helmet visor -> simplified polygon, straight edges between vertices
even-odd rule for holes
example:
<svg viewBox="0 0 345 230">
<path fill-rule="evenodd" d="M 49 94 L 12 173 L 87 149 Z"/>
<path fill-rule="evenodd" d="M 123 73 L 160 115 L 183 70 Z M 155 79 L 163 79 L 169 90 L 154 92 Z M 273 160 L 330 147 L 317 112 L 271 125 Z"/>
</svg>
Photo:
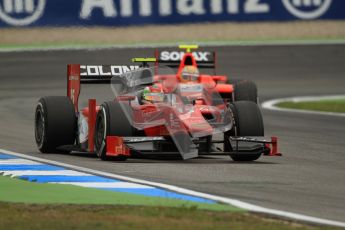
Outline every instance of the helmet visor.
<svg viewBox="0 0 345 230">
<path fill-rule="evenodd" d="M 164 94 L 162 93 L 145 93 L 147 94 L 143 94 L 145 95 L 143 96 L 145 100 L 150 101 L 159 102 L 163 102 L 164 100 Z"/>
</svg>

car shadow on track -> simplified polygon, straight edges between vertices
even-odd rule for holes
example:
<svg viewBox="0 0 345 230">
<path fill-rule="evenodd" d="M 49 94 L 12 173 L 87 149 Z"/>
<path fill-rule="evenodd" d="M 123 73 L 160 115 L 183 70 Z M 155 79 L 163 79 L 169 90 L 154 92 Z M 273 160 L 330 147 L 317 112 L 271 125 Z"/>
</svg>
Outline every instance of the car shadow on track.
<svg viewBox="0 0 345 230">
<path fill-rule="evenodd" d="M 262 161 L 262 158 L 257 161 L 247 162 L 236 162 L 231 160 L 230 157 L 226 156 L 219 157 L 215 156 L 198 156 L 200 157 L 194 159 L 184 160 L 179 156 L 136 156 L 131 158 L 130 158 L 126 161 L 121 161 L 109 160 L 106 162 L 119 163 L 125 163 L 129 164 L 134 163 L 157 164 L 157 163 L 161 164 L 164 163 L 168 164 L 172 163 L 187 164 L 225 164 L 223 163 L 232 164 L 280 164 L 277 162 Z M 75 153 L 71 153 L 70 155 L 78 157 L 99 158 L 94 154 L 76 153 Z"/>
<path fill-rule="evenodd" d="M 279 164 L 279 162 L 266 161 L 264 156 L 257 161 L 242 162 L 238 162 L 231 160 L 229 156 L 200 156 L 197 158 L 187 160 L 183 160 L 180 156 L 174 155 L 176 156 L 161 156 L 163 155 L 157 156 L 138 156 L 132 157 L 124 161 L 108 160 L 104 162 L 118 164 L 141 164 L 139 163 L 146 164 L 229 164 L 242 165 L 253 164 L 258 165 L 263 164 L 261 165 L 272 164 Z M 60 156 L 65 156 L 65 157 L 69 156 L 72 158 L 93 159 L 101 161 L 96 154 L 92 154 L 83 152 L 74 152 L 70 153 L 57 153 L 41 154 L 44 155 L 48 155 L 57 157 Z"/>
</svg>

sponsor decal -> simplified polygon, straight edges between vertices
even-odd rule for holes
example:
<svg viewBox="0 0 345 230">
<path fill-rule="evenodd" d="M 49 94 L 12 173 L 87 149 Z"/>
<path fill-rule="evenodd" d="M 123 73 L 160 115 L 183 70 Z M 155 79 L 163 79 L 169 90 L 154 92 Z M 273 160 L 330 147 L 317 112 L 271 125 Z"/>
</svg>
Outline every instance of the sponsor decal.
<svg viewBox="0 0 345 230">
<path fill-rule="evenodd" d="M 71 96 L 70 97 L 72 101 L 73 104 L 77 103 L 76 102 L 75 98 L 76 100 L 75 95 L 75 89 L 73 88 L 70 89 L 70 94 Z"/>
<path fill-rule="evenodd" d="M 180 15 L 184 16 L 214 14 L 214 15 L 226 13 L 227 14 L 239 14 L 243 10 L 244 13 L 266 13 L 270 11 L 270 5 L 261 0 L 121 0 L 117 1 L 109 0 L 83 0 L 79 18 L 88 19 L 92 16 L 93 11 L 97 10 L 101 10 L 104 17 L 122 17 L 126 18 L 135 16 L 137 14 L 141 17 L 148 17 L 153 15 L 157 15 L 165 17 L 174 15 L 176 11 Z M 134 6 L 138 8 L 137 10 Z"/>
<path fill-rule="evenodd" d="M 75 76 L 71 75 L 73 76 L 69 76 L 69 80 L 78 81 L 79 79 L 80 81 L 79 76 L 75 75 L 77 76 Z"/>
<path fill-rule="evenodd" d="M 282 0 L 283 3 L 287 10 L 293 15 L 301 19 L 313 19 L 318 18 L 325 14 L 328 10 L 332 2 L 332 0 Z"/>
<path fill-rule="evenodd" d="M 107 66 L 103 65 L 81 65 L 80 68 L 80 76 L 98 76 L 102 77 L 111 76 L 119 76 L 123 75 L 123 74 L 134 70 L 139 68 L 139 66 L 135 66 L 115 65 L 111 65 Z"/>
<path fill-rule="evenodd" d="M 164 61 L 181 61 L 185 53 L 186 52 L 180 51 L 161 51 L 160 53 L 159 60 Z M 208 62 L 213 60 L 213 57 L 211 52 L 192 52 L 193 56 L 195 57 L 196 61 L 201 62 Z"/>
<path fill-rule="evenodd" d="M 6 23 L 13 26 L 24 26 L 29 25 L 33 23 L 39 19 L 43 14 L 46 4 L 46 0 L 2 0 L 0 3 L 0 20 L 2 20 Z"/>
<path fill-rule="evenodd" d="M 132 143 L 141 142 L 158 141 L 162 141 L 166 139 L 163 137 L 158 136 L 156 137 L 124 137 L 125 143 Z"/>
<path fill-rule="evenodd" d="M 178 118 L 175 114 L 171 113 L 169 115 L 169 122 L 165 125 L 168 129 L 169 131 L 169 128 L 175 130 L 180 130 L 182 131 L 183 129 L 180 124 Z"/>
<path fill-rule="evenodd" d="M 203 85 L 201 84 L 180 84 L 179 87 L 180 91 L 183 92 L 203 92 Z"/>
</svg>

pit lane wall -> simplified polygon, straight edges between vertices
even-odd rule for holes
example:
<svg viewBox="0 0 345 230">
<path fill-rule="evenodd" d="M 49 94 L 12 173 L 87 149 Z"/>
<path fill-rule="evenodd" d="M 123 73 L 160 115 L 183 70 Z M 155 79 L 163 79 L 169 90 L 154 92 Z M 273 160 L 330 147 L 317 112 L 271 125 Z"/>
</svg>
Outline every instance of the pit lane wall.
<svg viewBox="0 0 345 230">
<path fill-rule="evenodd" d="M 268 21 L 311 20 L 334 20 L 345 19 L 345 0 L 0 0 L 0 27 L 16 27 L 21 26 L 32 27 L 51 26 L 122 26 L 152 24 L 168 24 L 202 22 L 232 21 L 241 22 Z"/>
</svg>

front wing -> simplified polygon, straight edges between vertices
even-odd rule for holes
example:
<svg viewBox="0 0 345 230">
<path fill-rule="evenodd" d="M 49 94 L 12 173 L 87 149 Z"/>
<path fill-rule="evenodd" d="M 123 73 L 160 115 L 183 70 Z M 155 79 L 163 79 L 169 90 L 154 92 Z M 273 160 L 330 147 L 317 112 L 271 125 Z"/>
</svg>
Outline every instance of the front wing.
<svg viewBox="0 0 345 230">
<path fill-rule="evenodd" d="M 220 155 L 243 154 L 262 154 L 268 156 L 281 156 L 282 154 L 278 152 L 278 141 L 277 137 L 273 137 L 269 140 L 251 137 L 230 137 L 224 140 L 211 140 L 207 138 L 204 140 L 197 140 L 193 141 L 196 146 L 198 146 L 198 155 Z M 162 137 L 129 137 L 107 136 L 107 156 L 111 157 L 124 156 L 130 157 L 138 154 L 145 155 L 177 155 L 181 154 L 177 150 L 173 148 L 173 141 L 168 138 Z M 228 141 L 227 146 L 224 150 L 211 148 L 212 144 L 223 144 Z M 241 146 L 240 143 L 244 143 L 251 143 L 254 145 L 246 146 Z M 208 146 L 208 148 L 203 148 L 200 146 Z"/>
</svg>

